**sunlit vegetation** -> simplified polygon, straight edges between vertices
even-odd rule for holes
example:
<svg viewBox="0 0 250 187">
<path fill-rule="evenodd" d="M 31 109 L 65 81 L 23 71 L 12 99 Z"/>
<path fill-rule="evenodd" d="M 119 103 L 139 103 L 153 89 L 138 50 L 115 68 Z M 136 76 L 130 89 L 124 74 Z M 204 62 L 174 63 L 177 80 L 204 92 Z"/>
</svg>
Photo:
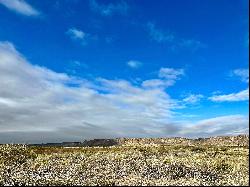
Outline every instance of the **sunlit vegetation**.
<svg viewBox="0 0 250 187">
<path fill-rule="evenodd" d="M 233 145 L 224 146 L 195 144 L 191 145 L 179 145 L 154 144 L 150 145 L 136 144 L 126 144 L 107 147 L 44 147 L 21 145 L 0 145 L 0 185 L 198 185 L 248 185 L 249 181 L 249 147 L 246 145 L 243 146 Z"/>
</svg>

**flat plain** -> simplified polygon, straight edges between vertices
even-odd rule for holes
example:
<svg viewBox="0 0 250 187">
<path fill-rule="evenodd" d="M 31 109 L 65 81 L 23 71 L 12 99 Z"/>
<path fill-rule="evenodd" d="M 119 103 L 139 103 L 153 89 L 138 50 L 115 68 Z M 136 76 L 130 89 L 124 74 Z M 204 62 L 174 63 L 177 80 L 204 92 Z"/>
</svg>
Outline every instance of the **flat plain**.
<svg viewBox="0 0 250 187">
<path fill-rule="evenodd" d="M 112 140 L 117 144 L 110 146 L 106 145 L 69 147 L 61 146 L 41 146 L 14 144 L 6 144 L 0 145 L 0 185 L 92 185 L 112 186 L 129 185 L 134 185 L 141 186 L 150 185 L 163 186 L 176 185 L 180 186 L 185 185 L 204 185 L 208 186 L 217 185 L 247 186 L 249 183 L 249 135 L 241 135 L 239 136 L 213 137 L 204 139 L 168 138 L 139 138 L 133 139 L 125 138 Z"/>
</svg>

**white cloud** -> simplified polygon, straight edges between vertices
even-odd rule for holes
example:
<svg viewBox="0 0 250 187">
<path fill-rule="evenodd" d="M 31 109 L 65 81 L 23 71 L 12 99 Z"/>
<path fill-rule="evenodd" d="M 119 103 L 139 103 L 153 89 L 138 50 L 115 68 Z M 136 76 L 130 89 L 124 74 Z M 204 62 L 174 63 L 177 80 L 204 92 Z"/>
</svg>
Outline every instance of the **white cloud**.
<svg viewBox="0 0 250 187">
<path fill-rule="evenodd" d="M 80 39 L 81 40 L 85 38 L 86 36 L 86 34 L 82 31 L 78 29 L 74 28 L 70 28 L 67 32 L 70 36 L 72 39 Z"/>
<path fill-rule="evenodd" d="M 167 87 L 172 85 L 172 82 L 168 83 L 166 83 L 166 81 L 159 79 L 149 79 L 151 80 L 146 80 L 142 82 L 142 86 L 145 87 L 150 87 L 148 88 L 157 87 Z"/>
<path fill-rule="evenodd" d="M 23 0 L 0 0 L 0 4 L 1 4 L 8 8 L 9 9 L 14 11 L 20 14 L 22 14 L 28 16 L 36 16 L 40 14 L 38 11 L 26 2 Z"/>
<path fill-rule="evenodd" d="M 66 33 L 68 36 L 69 34 L 69 37 L 73 40 L 79 41 L 82 45 L 87 45 L 90 40 L 96 40 L 97 38 L 92 36 L 88 33 L 86 33 L 79 29 L 74 28 L 70 28 Z"/>
<path fill-rule="evenodd" d="M 141 65 L 142 67 L 142 63 L 139 61 L 131 60 L 127 62 L 127 65 L 132 68 L 135 69 L 140 67 Z"/>
<path fill-rule="evenodd" d="M 184 136 L 186 135 L 190 137 L 197 137 L 197 133 L 201 137 L 207 137 L 214 136 L 227 135 L 248 134 L 249 128 L 249 118 L 248 116 L 240 115 L 229 115 L 227 116 L 223 116 L 201 120 L 195 123 L 186 123 L 186 128 L 184 128 L 180 131 L 180 135 Z"/>
<path fill-rule="evenodd" d="M 147 26 L 151 39 L 159 43 L 166 42 L 172 42 L 175 38 L 175 37 L 172 33 L 168 32 L 164 32 L 161 30 L 157 29 L 153 23 L 149 22 L 148 21 Z"/>
<path fill-rule="evenodd" d="M 249 69 L 236 69 L 231 72 L 231 76 L 236 76 L 240 78 L 242 82 L 250 83 L 249 82 Z"/>
<path fill-rule="evenodd" d="M 124 1 L 121 1 L 115 4 L 111 3 L 107 4 L 101 4 L 99 3 L 95 0 L 90 0 L 90 6 L 92 10 L 102 15 L 103 16 L 111 16 L 115 14 L 119 14 L 123 15 L 127 14 L 127 12 L 129 8 L 128 4 Z"/>
<path fill-rule="evenodd" d="M 70 28 L 66 33 L 72 40 L 76 40 L 80 41 L 83 45 L 86 45 L 87 43 L 87 39 L 88 35 L 84 32 L 78 29 L 74 28 Z"/>
<path fill-rule="evenodd" d="M 57 73 L 48 69 L 29 63 L 22 54 L 20 54 L 10 42 L 0 42 L 0 143 L 21 142 L 51 142 L 74 141 L 80 141 L 84 139 L 95 138 L 128 137 L 148 137 L 171 136 L 201 136 L 203 132 L 208 132 L 212 135 L 219 134 L 223 134 L 228 132 L 245 131 L 247 121 L 242 117 L 234 117 L 235 124 L 230 120 L 226 120 L 225 124 L 229 124 L 228 129 L 224 124 L 219 124 L 219 130 L 208 131 L 209 128 L 206 121 L 194 124 L 198 127 L 192 126 L 186 128 L 186 123 L 177 122 L 173 121 L 174 114 L 174 110 L 179 108 L 178 102 L 170 97 L 163 89 L 157 87 L 149 88 L 145 88 L 142 86 L 136 86 L 125 80 L 109 80 L 102 78 L 91 81 L 70 76 L 63 73 Z M 215 119 L 213 127 L 214 129 L 217 122 Z M 200 131 L 192 131 L 193 128 Z"/>
<path fill-rule="evenodd" d="M 186 48 L 190 49 L 194 52 L 201 48 L 204 48 L 206 45 L 199 41 L 192 39 L 183 39 L 178 43 L 179 47 Z"/>
<path fill-rule="evenodd" d="M 226 102 L 241 101 L 245 101 L 249 100 L 249 88 L 245 89 L 247 90 L 243 90 L 237 93 L 233 93 L 224 95 L 215 95 L 211 97 L 208 98 L 211 100 L 217 102 L 223 102 L 228 101 Z"/>
<path fill-rule="evenodd" d="M 180 76 L 184 75 L 184 70 L 182 69 L 165 68 L 164 68 L 161 68 L 159 72 L 159 77 L 173 80 L 177 80 L 180 79 Z"/>
<path fill-rule="evenodd" d="M 183 101 L 188 104 L 195 104 L 199 102 L 200 102 L 201 99 L 205 97 L 204 96 L 200 94 L 190 94 L 190 95 L 184 98 Z"/>
<path fill-rule="evenodd" d="M 187 49 L 192 51 L 193 52 L 197 51 L 198 49 L 206 47 L 207 46 L 200 41 L 193 39 L 187 39 L 179 37 L 178 35 L 168 30 L 162 30 L 158 28 L 156 28 L 155 24 L 151 22 L 148 22 L 146 25 L 147 30 L 149 34 L 150 39 L 153 41 L 160 43 L 167 43 L 171 50 L 172 49 L 173 51 L 177 51 L 181 49 Z"/>
<path fill-rule="evenodd" d="M 168 87 L 174 85 L 176 81 L 180 79 L 180 77 L 184 75 L 184 69 L 165 68 L 164 68 L 161 68 L 158 73 L 158 77 L 161 79 L 152 79 L 146 80 L 142 82 L 142 86 L 146 88 L 161 88 L 163 89 Z"/>
<path fill-rule="evenodd" d="M 41 141 L 42 137 L 38 137 L 31 135 L 41 132 L 41 136 L 48 137 L 44 141 L 52 140 L 60 141 L 64 141 L 63 137 L 67 136 L 66 139 L 77 140 L 84 138 L 130 136 L 149 136 L 146 129 L 170 119 L 172 114 L 172 109 L 176 107 L 174 101 L 163 91 L 159 89 L 146 89 L 132 85 L 130 82 L 123 80 L 109 80 L 101 78 L 96 80 L 96 83 L 85 80 L 75 78 L 62 73 L 57 73 L 42 67 L 30 64 L 15 48 L 10 42 L 0 42 L 0 128 L 1 133 L 10 133 L 9 136 L 0 136 L 1 143 L 3 141 L 2 137 L 7 137 L 6 141 L 11 141 L 14 135 L 20 138 L 21 134 L 29 134 L 32 140 Z M 69 86 L 75 84 L 78 86 Z"/>
</svg>

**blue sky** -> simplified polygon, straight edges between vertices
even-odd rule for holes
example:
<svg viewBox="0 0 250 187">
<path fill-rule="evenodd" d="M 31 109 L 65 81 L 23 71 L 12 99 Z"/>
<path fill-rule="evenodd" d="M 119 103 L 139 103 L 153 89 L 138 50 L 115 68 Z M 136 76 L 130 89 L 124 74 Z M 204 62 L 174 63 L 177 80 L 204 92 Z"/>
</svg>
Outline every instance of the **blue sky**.
<svg viewBox="0 0 250 187">
<path fill-rule="evenodd" d="M 245 0 L 161 0 L 157 1 L 129 0 L 59 0 L 24 0 L 0 0 L 0 117 L 1 135 L 0 142 L 42 142 L 104 137 L 154 137 L 175 136 L 194 137 L 248 133 L 249 79 L 249 2 Z"/>
</svg>

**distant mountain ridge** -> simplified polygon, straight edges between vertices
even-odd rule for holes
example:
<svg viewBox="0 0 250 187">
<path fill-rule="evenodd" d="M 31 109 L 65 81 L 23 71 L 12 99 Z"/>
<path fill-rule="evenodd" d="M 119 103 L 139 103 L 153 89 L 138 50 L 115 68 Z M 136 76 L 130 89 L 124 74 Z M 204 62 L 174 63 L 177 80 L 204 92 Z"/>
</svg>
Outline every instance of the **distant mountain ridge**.
<svg viewBox="0 0 250 187">
<path fill-rule="evenodd" d="M 208 145 L 229 146 L 249 146 L 249 135 L 239 135 L 235 136 L 219 136 L 215 137 L 203 138 L 191 139 L 178 137 L 170 138 L 125 138 L 105 139 L 101 139 L 85 140 L 82 142 L 68 142 L 56 143 L 34 144 L 29 144 L 29 146 L 46 146 L 79 147 L 93 147 L 100 146 L 104 147 L 113 146 L 121 146 L 142 145 L 195 145 Z"/>
</svg>

